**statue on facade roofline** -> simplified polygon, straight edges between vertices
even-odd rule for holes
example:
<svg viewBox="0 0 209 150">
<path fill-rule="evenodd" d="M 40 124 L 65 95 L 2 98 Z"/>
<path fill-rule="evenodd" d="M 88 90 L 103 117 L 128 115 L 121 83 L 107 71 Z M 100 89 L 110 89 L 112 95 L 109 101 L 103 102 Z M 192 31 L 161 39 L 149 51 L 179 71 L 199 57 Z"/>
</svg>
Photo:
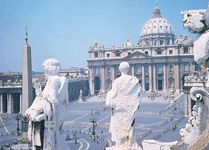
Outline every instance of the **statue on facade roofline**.
<svg viewBox="0 0 209 150">
<path fill-rule="evenodd" d="M 53 58 L 50 58 L 44 61 L 43 66 L 47 80 L 47 82 L 42 92 L 41 85 L 35 82 L 34 87 L 36 91 L 36 97 L 34 101 L 31 106 L 27 109 L 25 115 L 29 118 L 28 139 L 32 142 L 32 146 L 33 150 L 45 149 L 49 150 L 66 149 L 65 141 L 63 143 L 64 137 L 61 136 L 61 131 L 63 123 L 68 107 L 68 83 L 66 78 L 62 76 L 59 76 L 60 65 L 59 61 Z"/>
<path fill-rule="evenodd" d="M 140 150 L 141 148 L 137 145 L 133 134 L 135 119 L 135 114 L 136 112 L 139 107 L 140 101 L 139 97 L 141 89 L 141 87 L 139 83 L 137 78 L 129 75 L 128 76 L 128 72 L 130 68 L 128 62 L 122 62 L 119 67 L 120 73 L 121 71 L 121 75 L 119 78 L 115 79 L 112 85 L 112 89 L 107 93 L 106 101 L 106 105 L 111 107 L 114 109 L 113 114 L 111 117 L 109 132 L 110 131 L 112 138 L 113 139 L 111 140 L 115 142 L 115 145 L 105 149 L 110 150 L 121 150 L 128 149 L 130 150 L 135 149 Z"/>
</svg>

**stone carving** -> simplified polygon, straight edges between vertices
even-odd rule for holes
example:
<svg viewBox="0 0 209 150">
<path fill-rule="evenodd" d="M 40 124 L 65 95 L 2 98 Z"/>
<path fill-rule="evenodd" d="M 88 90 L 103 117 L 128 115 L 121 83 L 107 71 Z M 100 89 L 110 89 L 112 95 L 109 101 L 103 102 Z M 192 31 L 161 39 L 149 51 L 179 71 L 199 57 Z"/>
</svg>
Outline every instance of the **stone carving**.
<svg viewBox="0 0 209 150">
<path fill-rule="evenodd" d="M 128 150 L 137 149 L 142 149 L 135 143 L 133 134 L 135 119 L 135 113 L 137 110 L 140 104 L 139 99 L 141 88 L 140 84 L 138 83 L 138 79 L 135 77 L 128 75 L 128 72 L 130 68 L 128 62 L 122 62 L 119 67 L 120 73 L 121 71 L 121 76 L 118 78 L 113 82 L 111 90 L 107 93 L 106 101 L 106 105 L 111 107 L 114 109 L 113 114 L 111 117 L 110 126 L 109 130 L 113 139 L 111 140 L 115 142 L 115 146 L 110 147 L 105 149 L 110 150 L 119 150 L 130 149 Z"/>
<path fill-rule="evenodd" d="M 176 42 L 177 45 L 185 46 L 190 45 L 194 42 L 191 40 L 186 36 L 179 36 L 181 37 L 177 39 Z"/>
<path fill-rule="evenodd" d="M 50 150 L 65 149 L 66 145 L 62 140 L 65 138 L 61 136 L 63 122 L 68 108 L 68 83 L 65 77 L 59 75 L 60 65 L 59 61 L 53 58 L 49 58 L 43 62 L 43 66 L 47 80 L 45 87 L 42 92 L 41 86 L 39 82 L 34 83 L 34 87 L 36 91 L 36 97 L 31 106 L 27 110 L 25 114 L 29 119 L 29 123 L 28 136 L 29 140 L 32 142 L 32 146 L 34 150 L 42 148 L 45 149 Z"/>
<path fill-rule="evenodd" d="M 88 50 L 104 50 L 104 45 L 99 45 L 98 42 L 94 42 L 94 44 L 88 48 L 90 49 Z"/>
<path fill-rule="evenodd" d="M 209 94 L 208 90 L 209 84 L 209 73 L 208 69 L 209 65 L 209 26 L 208 22 L 209 10 L 199 9 L 201 10 L 190 10 L 182 12 L 184 16 L 184 21 L 183 19 L 184 27 L 189 29 L 188 30 L 193 33 L 197 33 L 200 35 L 198 39 L 194 41 L 194 58 L 197 63 L 202 67 L 203 66 L 206 68 L 204 73 L 195 72 L 192 76 L 186 77 L 185 84 L 186 85 L 192 86 L 191 90 L 190 91 L 190 95 L 193 100 L 197 103 L 193 106 L 193 110 L 191 115 L 185 128 L 184 128 L 180 130 L 180 134 L 183 136 L 182 141 L 188 145 L 190 146 L 195 145 L 195 143 L 201 139 L 202 135 L 201 135 L 207 128 L 209 121 L 209 114 L 208 116 L 209 104 L 208 100 L 209 98 Z M 198 147 L 201 149 L 203 148 Z"/>
<path fill-rule="evenodd" d="M 194 41 L 194 46 L 193 50 L 194 56 L 195 61 L 200 65 L 202 64 L 206 66 L 207 67 L 209 67 L 209 60 L 208 62 L 209 54 L 209 43 L 208 45 L 209 39 L 209 31 L 208 33 L 209 26 L 207 26 L 205 22 L 206 22 L 205 18 L 206 10 L 201 9 L 199 10 L 193 10 L 183 11 L 182 14 L 184 17 L 183 21 L 185 29 L 186 28 L 188 28 L 189 31 L 193 33 L 197 33 L 201 35 L 199 37 L 198 39 Z"/>
<path fill-rule="evenodd" d="M 183 138 L 182 139 L 183 142 L 188 145 L 192 145 L 194 143 L 199 139 L 200 135 L 199 125 L 200 125 L 199 119 L 200 119 L 198 115 L 198 110 L 197 105 L 194 105 L 193 108 L 193 110 L 187 124 L 186 124 L 185 128 L 184 128 L 180 130 L 180 134 Z"/>
<path fill-rule="evenodd" d="M 187 124 L 186 123 L 186 127 L 180 130 L 180 134 L 183 136 L 182 141 L 187 144 L 190 145 L 194 144 L 200 137 L 202 132 L 207 128 L 208 120 L 208 104 L 207 99 L 209 96 L 209 94 L 207 90 L 202 87 L 192 87 L 190 91 L 190 95 L 193 100 L 196 101 L 196 105 L 193 106 L 193 110 Z"/>
</svg>

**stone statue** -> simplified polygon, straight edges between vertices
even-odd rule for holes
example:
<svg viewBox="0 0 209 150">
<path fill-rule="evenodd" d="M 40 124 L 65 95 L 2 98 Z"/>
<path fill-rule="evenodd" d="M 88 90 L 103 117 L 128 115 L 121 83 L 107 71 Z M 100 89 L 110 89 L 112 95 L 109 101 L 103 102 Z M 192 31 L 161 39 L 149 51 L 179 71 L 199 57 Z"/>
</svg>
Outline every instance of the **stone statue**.
<svg viewBox="0 0 209 150">
<path fill-rule="evenodd" d="M 132 76 L 128 75 L 128 72 L 130 68 L 128 62 L 122 62 L 119 67 L 120 73 L 121 71 L 121 75 L 119 78 L 115 79 L 112 85 L 112 89 L 107 93 L 106 101 L 106 105 L 111 107 L 114 109 L 113 114 L 111 117 L 110 126 L 109 130 L 113 139 L 111 140 L 115 142 L 115 146 L 107 148 L 107 150 L 116 150 L 133 149 L 133 146 L 133 145 L 137 147 L 134 148 L 135 149 L 142 149 L 134 144 L 134 138 L 133 134 L 135 119 L 135 113 L 139 107 L 140 102 L 139 99 L 141 88 L 137 78 Z"/>
<path fill-rule="evenodd" d="M 199 66 L 204 65 L 207 69 L 209 66 L 209 24 L 207 24 L 208 20 L 209 20 L 208 16 L 209 12 L 204 9 L 201 9 L 197 10 L 193 10 L 183 11 L 182 14 L 184 17 L 183 21 L 185 29 L 187 27 L 190 32 L 199 34 L 199 38 L 198 39 L 194 41 L 193 54 L 194 52 L 194 59 L 197 63 Z M 208 82 L 205 86 L 209 87 L 209 79 Z M 209 74 L 208 72 L 208 76 L 209 78 Z"/>
<path fill-rule="evenodd" d="M 61 140 L 65 139 L 61 136 L 63 122 L 68 108 L 68 83 L 66 78 L 62 76 L 59 76 L 60 65 L 59 61 L 53 58 L 49 58 L 43 62 L 43 66 L 47 80 L 45 87 L 42 92 L 41 85 L 35 82 L 34 87 L 36 91 L 36 97 L 33 103 L 28 109 L 25 114 L 29 119 L 28 139 L 32 142 L 33 150 L 45 149 L 50 150 L 54 150 L 63 149 L 67 145 Z"/>
<path fill-rule="evenodd" d="M 207 149 L 209 144 L 205 138 L 205 136 L 209 136 L 208 130 L 209 122 L 209 100 L 208 102 L 209 96 L 209 8 L 208 10 L 202 9 L 198 9 L 200 10 L 190 10 L 182 12 L 184 16 L 184 20 L 183 21 L 184 25 L 190 32 L 199 34 L 199 35 L 198 39 L 194 41 L 194 46 L 193 50 L 194 56 L 195 61 L 197 62 L 199 66 L 203 66 L 206 68 L 207 72 L 207 77 L 200 77 L 203 75 L 197 73 L 191 78 L 187 77 L 187 82 L 190 81 L 192 86 L 191 90 L 190 88 L 190 93 L 191 99 L 192 99 L 197 102 L 196 103 L 193 108 L 193 110 L 187 124 L 186 123 L 186 127 L 180 130 L 180 134 L 182 135 L 182 141 L 188 145 L 189 145 L 189 148 L 194 149 Z"/>
</svg>

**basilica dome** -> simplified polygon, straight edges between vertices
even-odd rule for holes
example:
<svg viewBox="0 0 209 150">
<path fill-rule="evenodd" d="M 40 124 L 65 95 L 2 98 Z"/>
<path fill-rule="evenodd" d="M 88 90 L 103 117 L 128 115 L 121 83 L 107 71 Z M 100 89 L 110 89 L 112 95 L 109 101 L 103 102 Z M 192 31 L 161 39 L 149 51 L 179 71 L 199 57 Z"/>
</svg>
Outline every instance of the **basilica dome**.
<svg viewBox="0 0 209 150">
<path fill-rule="evenodd" d="M 141 32 L 141 36 L 144 36 L 152 34 L 173 34 L 172 27 L 170 23 L 164 18 L 161 15 L 160 9 L 156 6 L 153 11 L 153 14 L 152 18 L 151 18 L 147 21 L 143 27 L 142 31 Z"/>
</svg>

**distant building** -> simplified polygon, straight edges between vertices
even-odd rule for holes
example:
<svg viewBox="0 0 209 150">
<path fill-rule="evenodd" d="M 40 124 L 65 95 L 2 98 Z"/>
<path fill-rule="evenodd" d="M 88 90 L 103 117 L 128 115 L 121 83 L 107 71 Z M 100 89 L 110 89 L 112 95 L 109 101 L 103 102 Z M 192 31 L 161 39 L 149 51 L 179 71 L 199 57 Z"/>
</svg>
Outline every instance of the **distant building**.
<svg viewBox="0 0 209 150">
<path fill-rule="evenodd" d="M 22 96 L 22 74 L 20 73 L 15 72 L 11 73 L 0 73 L 0 113 L 17 113 L 21 112 Z M 85 75 L 85 77 L 81 78 L 80 77 L 68 79 L 68 83 L 69 89 L 68 87 L 69 95 L 69 101 L 72 101 L 78 99 L 80 92 L 81 89 L 84 97 L 89 95 L 89 88 L 88 79 Z M 34 74 L 33 77 L 33 82 L 35 82 L 37 81 L 41 83 L 43 87 L 43 89 L 46 83 L 46 79 L 44 75 L 45 74 Z M 35 97 L 35 91 L 33 88 L 33 94 Z"/>
<path fill-rule="evenodd" d="M 185 76 L 195 71 L 196 64 L 193 57 L 193 42 L 186 36 L 181 36 L 177 39 L 173 31 L 171 24 L 163 17 L 161 15 L 160 9 L 156 6 L 153 11 L 152 17 L 147 21 L 143 27 L 137 44 L 133 44 L 128 39 L 121 47 L 117 47 L 113 44 L 111 48 L 106 48 L 102 45 L 100 45 L 96 42 L 89 48 L 88 55 L 89 82 L 91 94 L 95 94 L 100 91 L 105 92 L 111 87 L 113 80 L 120 76 L 118 68 L 121 61 L 128 61 L 130 65 L 130 70 L 129 74 L 136 76 L 138 78 L 143 90 L 148 91 L 169 91 L 170 89 L 178 91 L 183 89 L 184 76 Z"/>
<path fill-rule="evenodd" d="M 16 113 L 20 112 L 21 107 L 22 91 L 22 75 L 23 74 L 14 72 L 10 72 L 8 73 L 1 73 L 0 76 L 0 113 Z"/>
<path fill-rule="evenodd" d="M 72 79 L 87 78 L 88 76 L 88 74 L 87 69 L 75 67 L 71 67 L 68 69 L 61 69 L 60 74 L 61 75 L 67 77 L 68 79 Z"/>
<path fill-rule="evenodd" d="M 10 72 L 6 73 L 0 73 L 0 113 L 17 113 L 21 112 L 22 96 L 22 73 L 16 72 Z M 78 74 L 74 76 L 69 77 L 68 79 L 69 101 L 72 101 L 78 99 L 80 92 L 81 89 L 83 93 L 83 96 L 88 96 L 89 92 L 89 86 L 88 81 L 87 74 L 85 69 L 80 69 L 80 72 L 78 69 Z M 40 82 L 43 87 L 45 86 L 47 80 L 46 80 L 45 76 L 42 71 L 41 73 L 33 73 L 32 79 L 33 83 L 37 81 Z M 60 74 L 64 75 L 64 71 L 62 70 Z M 33 88 L 33 94 L 35 97 L 35 92 Z M 65 69 L 68 73 L 71 70 Z M 72 75 L 72 72 L 69 74 Z"/>
</svg>

